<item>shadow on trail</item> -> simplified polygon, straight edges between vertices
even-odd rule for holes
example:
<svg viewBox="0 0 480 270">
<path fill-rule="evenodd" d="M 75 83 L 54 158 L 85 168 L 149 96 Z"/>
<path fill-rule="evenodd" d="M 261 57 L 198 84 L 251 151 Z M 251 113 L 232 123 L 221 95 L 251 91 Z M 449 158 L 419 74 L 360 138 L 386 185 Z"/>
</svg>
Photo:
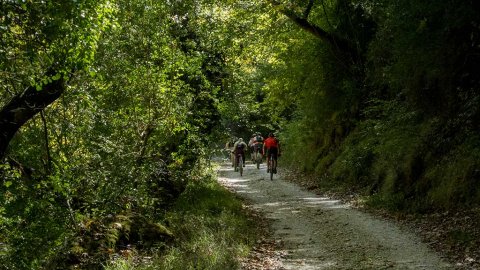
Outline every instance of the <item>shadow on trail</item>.
<svg viewBox="0 0 480 270">
<path fill-rule="evenodd" d="M 277 269 L 451 269 L 451 266 L 442 261 L 438 256 L 426 247 L 416 236 L 392 223 L 378 219 L 367 214 L 356 210 L 338 201 L 303 190 L 294 184 L 283 180 L 280 173 L 270 180 L 263 163 L 259 170 L 252 164 L 247 164 L 242 177 L 226 164 L 222 164 L 218 172 L 218 178 L 221 183 L 249 201 L 255 209 L 262 213 L 270 220 L 274 239 L 282 244 L 280 265 Z"/>
</svg>

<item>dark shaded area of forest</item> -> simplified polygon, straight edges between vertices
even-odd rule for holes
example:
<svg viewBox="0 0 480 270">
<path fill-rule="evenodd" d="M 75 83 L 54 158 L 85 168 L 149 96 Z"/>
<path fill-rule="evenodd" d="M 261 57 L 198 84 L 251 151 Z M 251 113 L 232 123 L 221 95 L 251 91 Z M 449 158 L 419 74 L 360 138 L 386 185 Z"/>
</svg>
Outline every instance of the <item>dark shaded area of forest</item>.
<svg viewBox="0 0 480 270">
<path fill-rule="evenodd" d="M 480 5 L 471 1 L 358 1 L 338 1 L 329 9 L 317 4 L 317 13 L 313 8 L 309 16 L 309 22 L 325 29 L 343 43 L 347 49 L 337 46 L 337 42 L 305 42 L 303 53 L 308 49 L 310 57 L 291 63 L 299 72 L 288 71 L 293 76 L 281 78 L 285 80 L 294 80 L 303 93 L 296 100 L 293 121 L 286 125 L 285 136 L 293 166 L 317 173 L 321 182 L 335 182 L 348 187 L 355 187 L 372 196 L 371 200 L 387 208 L 418 212 L 469 207 L 480 203 L 479 182 L 479 106 L 478 101 L 479 77 L 479 22 L 477 16 Z M 309 65 L 310 72 L 301 72 L 302 68 Z M 307 149 L 308 155 L 295 149 Z"/>
</svg>

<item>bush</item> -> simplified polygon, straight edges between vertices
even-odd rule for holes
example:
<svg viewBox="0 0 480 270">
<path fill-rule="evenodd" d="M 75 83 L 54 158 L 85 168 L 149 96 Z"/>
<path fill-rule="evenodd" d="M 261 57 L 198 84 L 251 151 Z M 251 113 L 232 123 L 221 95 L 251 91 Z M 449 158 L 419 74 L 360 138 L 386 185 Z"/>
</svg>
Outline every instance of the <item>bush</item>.
<svg viewBox="0 0 480 270">
<path fill-rule="evenodd" d="M 429 187 L 427 200 L 425 203 L 445 209 L 449 209 L 457 207 L 469 207 L 480 204 L 480 190 L 478 187 L 478 182 L 480 179 L 480 138 L 476 135 L 470 137 L 463 143 L 454 148 L 450 153 L 446 155 L 433 166 L 429 167 L 425 175 L 423 181 L 428 183 Z"/>
<path fill-rule="evenodd" d="M 216 182 L 213 176 L 207 176 L 200 181 L 191 182 L 175 204 L 174 208 L 166 214 L 165 220 L 175 237 L 175 242 L 164 250 L 153 254 L 153 258 L 146 262 L 136 262 L 132 259 L 119 257 L 110 261 L 106 268 L 110 270 L 133 269 L 235 269 L 239 267 L 238 258 L 247 255 L 250 249 L 255 242 L 257 232 L 255 222 L 248 217 L 240 201 Z"/>
</svg>

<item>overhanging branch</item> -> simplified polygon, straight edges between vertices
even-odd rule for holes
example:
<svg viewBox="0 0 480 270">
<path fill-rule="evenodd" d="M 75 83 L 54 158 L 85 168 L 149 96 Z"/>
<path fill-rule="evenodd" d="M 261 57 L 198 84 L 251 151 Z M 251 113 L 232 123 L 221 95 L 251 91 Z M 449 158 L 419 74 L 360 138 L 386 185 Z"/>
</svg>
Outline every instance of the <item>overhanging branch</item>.
<svg viewBox="0 0 480 270">
<path fill-rule="evenodd" d="M 353 46 L 346 40 L 342 38 L 332 34 L 326 31 L 320 27 L 309 22 L 307 18 L 313 6 L 313 0 L 310 1 L 309 4 L 304 12 L 302 17 L 295 13 L 294 11 L 287 8 L 276 0 L 268 0 L 277 10 L 286 16 L 290 19 L 301 28 L 306 31 L 310 33 L 321 40 L 326 42 L 343 53 L 349 54 L 356 57 L 357 53 Z"/>
<path fill-rule="evenodd" d="M 41 90 L 37 90 L 35 86 L 30 86 L 22 93 L 12 98 L 0 111 L 0 159 L 4 157 L 8 145 L 15 134 L 26 122 L 35 116 L 35 115 L 43 110 L 61 96 L 61 95 L 65 90 L 65 85 L 64 81 L 61 77 L 60 79 L 52 81 L 44 85 Z M 52 76 L 54 75 L 50 74 L 48 75 Z"/>
<path fill-rule="evenodd" d="M 310 0 L 303 14 L 303 18 L 308 19 L 308 17 L 312 9 L 314 2 L 314 0 Z"/>
</svg>

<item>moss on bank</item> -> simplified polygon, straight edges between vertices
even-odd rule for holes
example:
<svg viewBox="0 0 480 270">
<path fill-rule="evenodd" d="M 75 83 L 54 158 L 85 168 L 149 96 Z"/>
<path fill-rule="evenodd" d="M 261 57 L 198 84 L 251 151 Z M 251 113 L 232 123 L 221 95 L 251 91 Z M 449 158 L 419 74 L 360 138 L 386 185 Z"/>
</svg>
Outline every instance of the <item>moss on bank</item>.
<svg viewBox="0 0 480 270">
<path fill-rule="evenodd" d="M 426 117 L 396 102 L 373 105 L 366 109 L 368 118 L 358 122 L 355 128 L 336 147 L 326 140 L 308 148 L 309 155 L 302 155 L 302 164 L 296 163 L 304 148 L 299 141 L 291 143 L 287 139 L 285 163 L 296 169 L 300 169 L 307 173 L 315 175 L 317 186 L 332 190 L 354 191 L 364 196 L 370 206 L 405 212 L 427 212 L 466 208 L 480 205 L 480 187 L 477 183 L 480 179 L 480 137 L 474 133 L 465 130 L 457 123 L 437 117 Z"/>
<path fill-rule="evenodd" d="M 214 175 L 200 181 L 190 183 L 173 207 L 165 216 L 165 222 L 175 237 L 174 243 L 163 250 L 156 253 L 154 249 L 148 254 L 137 254 L 131 257 L 118 257 L 110 261 L 106 268 L 110 270 L 131 269 L 235 269 L 239 268 L 240 257 L 245 257 L 256 242 L 258 231 L 254 221 L 250 218 L 241 201 L 215 181 Z"/>
</svg>

